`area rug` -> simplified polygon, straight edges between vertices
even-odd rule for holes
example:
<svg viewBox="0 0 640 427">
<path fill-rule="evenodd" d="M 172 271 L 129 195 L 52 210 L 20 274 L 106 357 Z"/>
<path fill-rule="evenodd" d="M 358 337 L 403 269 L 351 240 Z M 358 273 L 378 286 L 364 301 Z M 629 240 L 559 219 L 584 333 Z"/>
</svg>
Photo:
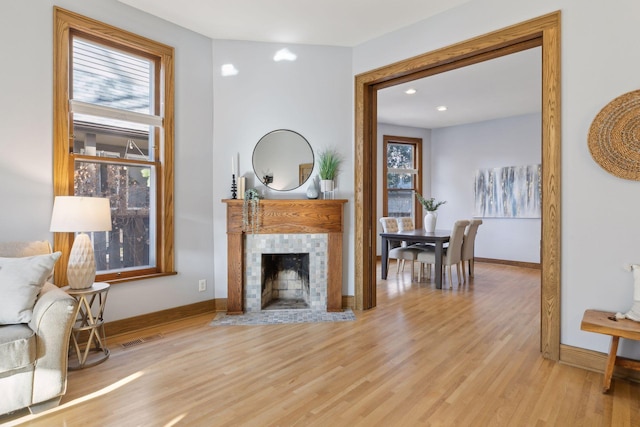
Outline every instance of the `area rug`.
<svg viewBox="0 0 640 427">
<path fill-rule="evenodd" d="M 242 315 L 228 315 L 225 313 L 218 313 L 210 324 L 212 326 L 254 325 L 288 324 L 303 323 L 333 322 L 353 321 L 357 319 L 351 309 L 347 309 L 342 312 L 316 312 L 309 310 L 282 310 L 264 311 L 253 313 L 246 313 Z"/>
</svg>

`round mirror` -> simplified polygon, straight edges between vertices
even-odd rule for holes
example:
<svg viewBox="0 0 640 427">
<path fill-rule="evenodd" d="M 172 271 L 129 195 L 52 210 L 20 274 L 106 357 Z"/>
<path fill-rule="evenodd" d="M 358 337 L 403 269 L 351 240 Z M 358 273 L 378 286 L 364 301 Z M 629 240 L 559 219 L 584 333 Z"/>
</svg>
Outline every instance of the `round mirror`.
<svg viewBox="0 0 640 427">
<path fill-rule="evenodd" d="M 303 136 L 296 132 L 289 130 L 280 129 L 268 133 L 259 140 L 254 149 L 252 160 L 254 171 L 260 182 L 273 190 L 285 191 L 292 190 L 301 186 L 308 180 L 312 172 L 314 164 L 314 156 L 311 146 Z"/>
</svg>

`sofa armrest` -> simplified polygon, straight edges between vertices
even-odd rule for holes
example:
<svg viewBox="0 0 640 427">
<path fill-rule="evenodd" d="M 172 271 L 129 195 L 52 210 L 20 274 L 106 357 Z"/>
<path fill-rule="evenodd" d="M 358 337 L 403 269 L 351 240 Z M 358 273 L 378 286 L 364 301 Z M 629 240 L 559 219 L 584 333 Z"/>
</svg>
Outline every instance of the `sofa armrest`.
<svg viewBox="0 0 640 427">
<path fill-rule="evenodd" d="M 36 335 L 36 359 L 34 375 L 33 398 L 33 403 L 41 402 L 63 394 L 66 390 L 69 340 L 76 313 L 77 301 L 66 293 L 50 283 L 45 284 L 37 299 L 29 325 Z"/>
</svg>

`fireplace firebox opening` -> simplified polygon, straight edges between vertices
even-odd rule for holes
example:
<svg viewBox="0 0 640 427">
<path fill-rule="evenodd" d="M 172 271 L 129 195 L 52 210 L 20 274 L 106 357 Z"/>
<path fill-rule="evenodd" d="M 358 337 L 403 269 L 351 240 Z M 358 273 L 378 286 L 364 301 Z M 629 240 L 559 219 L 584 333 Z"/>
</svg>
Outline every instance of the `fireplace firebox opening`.
<svg viewBox="0 0 640 427">
<path fill-rule="evenodd" d="M 284 253 L 280 254 L 274 253 L 262 254 L 261 303 L 262 310 L 290 309 L 308 309 L 310 305 L 309 266 L 309 253 Z"/>
</svg>

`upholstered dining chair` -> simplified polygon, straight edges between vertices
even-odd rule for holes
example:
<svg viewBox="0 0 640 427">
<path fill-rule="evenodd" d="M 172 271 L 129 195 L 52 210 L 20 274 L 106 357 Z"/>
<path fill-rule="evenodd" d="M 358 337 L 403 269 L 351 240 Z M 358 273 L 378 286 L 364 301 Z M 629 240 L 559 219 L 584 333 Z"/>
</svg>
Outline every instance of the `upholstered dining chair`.
<svg viewBox="0 0 640 427">
<path fill-rule="evenodd" d="M 443 268 L 448 268 L 450 288 L 452 288 L 452 266 L 455 265 L 457 270 L 458 284 L 461 284 L 460 262 L 465 229 L 469 224 L 469 220 L 459 220 L 454 223 L 448 247 L 444 248 L 442 264 Z M 429 250 L 427 251 L 420 251 L 417 256 L 417 261 L 426 265 L 435 264 L 435 250 Z M 422 266 L 419 267 L 418 274 L 418 280 L 421 281 L 421 276 Z"/>
<path fill-rule="evenodd" d="M 389 241 L 390 248 L 388 254 L 389 262 L 392 258 L 397 260 L 397 265 L 396 274 L 400 273 L 400 265 L 402 262 L 402 269 L 404 272 L 404 261 L 411 261 L 411 274 L 412 280 L 414 273 L 414 261 L 416 261 L 420 249 L 403 246 L 403 243 L 399 241 Z M 395 233 L 399 232 L 398 224 L 395 217 L 383 217 L 379 219 L 384 233 Z"/>
<path fill-rule="evenodd" d="M 407 231 L 411 231 L 415 230 L 415 225 L 414 221 L 412 217 L 398 217 L 396 219 L 398 224 L 398 228 L 400 232 Z M 416 243 L 412 244 L 408 244 L 408 247 L 423 249 L 429 250 L 434 249 L 435 245 L 428 243 Z"/>
<path fill-rule="evenodd" d="M 473 277 L 474 273 L 474 252 L 475 240 L 479 226 L 484 222 L 480 219 L 471 219 L 465 231 L 462 246 L 461 259 L 460 263 L 463 272 L 463 276 L 466 282 L 465 260 L 468 264 L 469 277 Z"/>
<path fill-rule="evenodd" d="M 407 231 L 411 231 L 415 229 L 415 225 L 412 217 L 397 217 L 395 219 L 397 223 L 398 229 L 400 232 Z"/>
</svg>

